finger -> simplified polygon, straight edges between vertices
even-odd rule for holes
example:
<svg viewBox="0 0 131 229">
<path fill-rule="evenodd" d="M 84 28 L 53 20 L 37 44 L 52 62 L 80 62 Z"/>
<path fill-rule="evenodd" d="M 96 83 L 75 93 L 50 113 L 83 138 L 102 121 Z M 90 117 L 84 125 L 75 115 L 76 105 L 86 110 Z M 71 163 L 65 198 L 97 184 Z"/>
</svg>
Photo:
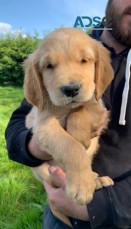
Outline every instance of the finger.
<svg viewBox="0 0 131 229">
<path fill-rule="evenodd" d="M 51 185 L 46 181 L 44 181 L 44 186 L 47 193 L 48 193 L 51 188 Z"/>
<path fill-rule="evenodd" d="M 49 166 L 49 171 L 52 176 L 54 180 L 57 180 L 55 181 L 61 185 L 59 186 L 65 187 L 66 174 L 65 174 L 63 170 L 58 167 L 53 166 Z"/>
<path fill-rule="evenodd" d="M 57 189 L 53 186 L 48 183 L 49 182 L 44 181 L 44 187 L 46 191 L 49 198 L 49 199 L 52 198 L 53 194 L 54 196 Z"/>
</svg>

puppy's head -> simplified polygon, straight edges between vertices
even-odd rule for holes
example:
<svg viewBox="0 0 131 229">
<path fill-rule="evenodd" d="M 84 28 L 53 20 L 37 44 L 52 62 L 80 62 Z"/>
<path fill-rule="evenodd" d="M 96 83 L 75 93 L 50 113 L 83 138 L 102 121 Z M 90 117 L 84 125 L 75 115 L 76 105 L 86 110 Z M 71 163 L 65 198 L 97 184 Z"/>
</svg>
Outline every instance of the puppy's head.
<svg viewBox="0 0 131 229">
<path fill-rule="evenodd" d="M 31 104 L 36 106 L 40 109 L 44 109 L 44 104 L 50 101 L 56 106 L 78 106 L 84 102 L 88 101 L 95 95 L 96 99 L 99 99 L 113 78 L 113 71 L 110 62 L 109 52 L 99 43 L 91 38 L 83 32 L 77 29 L 66 28 L 62 28 L 55 31 L 51 33 L 46 37 L 43 40 L 35 52 L 26 60 L 24 64 L 25 70 L 25 82 L 24 80 L 25 95 L 27 99 Z"/>
</svg>

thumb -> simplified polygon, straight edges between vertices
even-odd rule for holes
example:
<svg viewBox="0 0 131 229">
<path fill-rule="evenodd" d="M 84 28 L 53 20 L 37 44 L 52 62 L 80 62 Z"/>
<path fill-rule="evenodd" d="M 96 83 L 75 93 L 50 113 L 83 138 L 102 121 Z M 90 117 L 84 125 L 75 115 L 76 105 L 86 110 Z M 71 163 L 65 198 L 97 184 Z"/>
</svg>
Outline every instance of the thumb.
<svg viewBox="0 0 131 229">
<path fill-rule="evenodd" d="M 61 186 L 65 187 L 66 174 L 64 172 L 61 168 L 54 166 L 49 166 L 49 172 L 52 176 L 54 181 L 59 184 L 60 188 Z"/>
</svg>

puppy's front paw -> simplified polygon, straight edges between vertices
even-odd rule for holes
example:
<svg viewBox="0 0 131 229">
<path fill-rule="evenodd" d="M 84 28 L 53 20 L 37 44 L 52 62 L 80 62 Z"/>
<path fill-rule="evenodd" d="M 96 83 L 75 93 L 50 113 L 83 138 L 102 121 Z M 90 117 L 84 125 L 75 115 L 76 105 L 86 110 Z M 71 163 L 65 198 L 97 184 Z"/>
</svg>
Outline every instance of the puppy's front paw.
<svg viewBox="0 0 131 229">
<path fill-rule="evenodd" d="M 114 185 L 114 183 L 112 179 L 108 176 L 104 176 L 100 177 L 98 176 L 96 179 L 96 188 L 97 190 L 103 187 L 108 187 L 106 186 Z"/>
<path fill-rule="evenodd" d="M 96 184 L 94 174 L 93 172 L 87 173 L 89 174 L 85 174 L 85 173 L 80 175 L 80 173 L 77 177 L 75 176 L 71 178 L 67 178 L 67 180 L 66 191 L 68 196 L 73 199 L 79 204 L 85 204 L 90 203 L 91 199 L 92 200 L 94 192 L 96 188 Z"/>
</svg>

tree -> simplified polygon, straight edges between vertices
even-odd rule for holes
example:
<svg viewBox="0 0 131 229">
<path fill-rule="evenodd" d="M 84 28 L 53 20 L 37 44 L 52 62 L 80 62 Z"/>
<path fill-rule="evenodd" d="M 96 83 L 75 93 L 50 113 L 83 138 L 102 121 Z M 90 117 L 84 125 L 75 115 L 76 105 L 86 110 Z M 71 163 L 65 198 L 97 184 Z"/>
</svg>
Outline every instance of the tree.
<svg viewBox="0 0 131 229">
<path fill-rule="evenodd" d="M 22 34 L 12 35 L 10 34 L 5 37 L 6 38 L 0 39 L 0 85 L 14 85 L 19 86 L 23 85 L 23 77 L 24 79 L 23 67 L 22 67 L 24 59 L 31 53 L 32 53 L 37 46 L 40 41 L 37 34 L 36 35 L 32 37 L 29 35 L 28 35 L 25 37 L 22 36 Z"/>
</svg>

